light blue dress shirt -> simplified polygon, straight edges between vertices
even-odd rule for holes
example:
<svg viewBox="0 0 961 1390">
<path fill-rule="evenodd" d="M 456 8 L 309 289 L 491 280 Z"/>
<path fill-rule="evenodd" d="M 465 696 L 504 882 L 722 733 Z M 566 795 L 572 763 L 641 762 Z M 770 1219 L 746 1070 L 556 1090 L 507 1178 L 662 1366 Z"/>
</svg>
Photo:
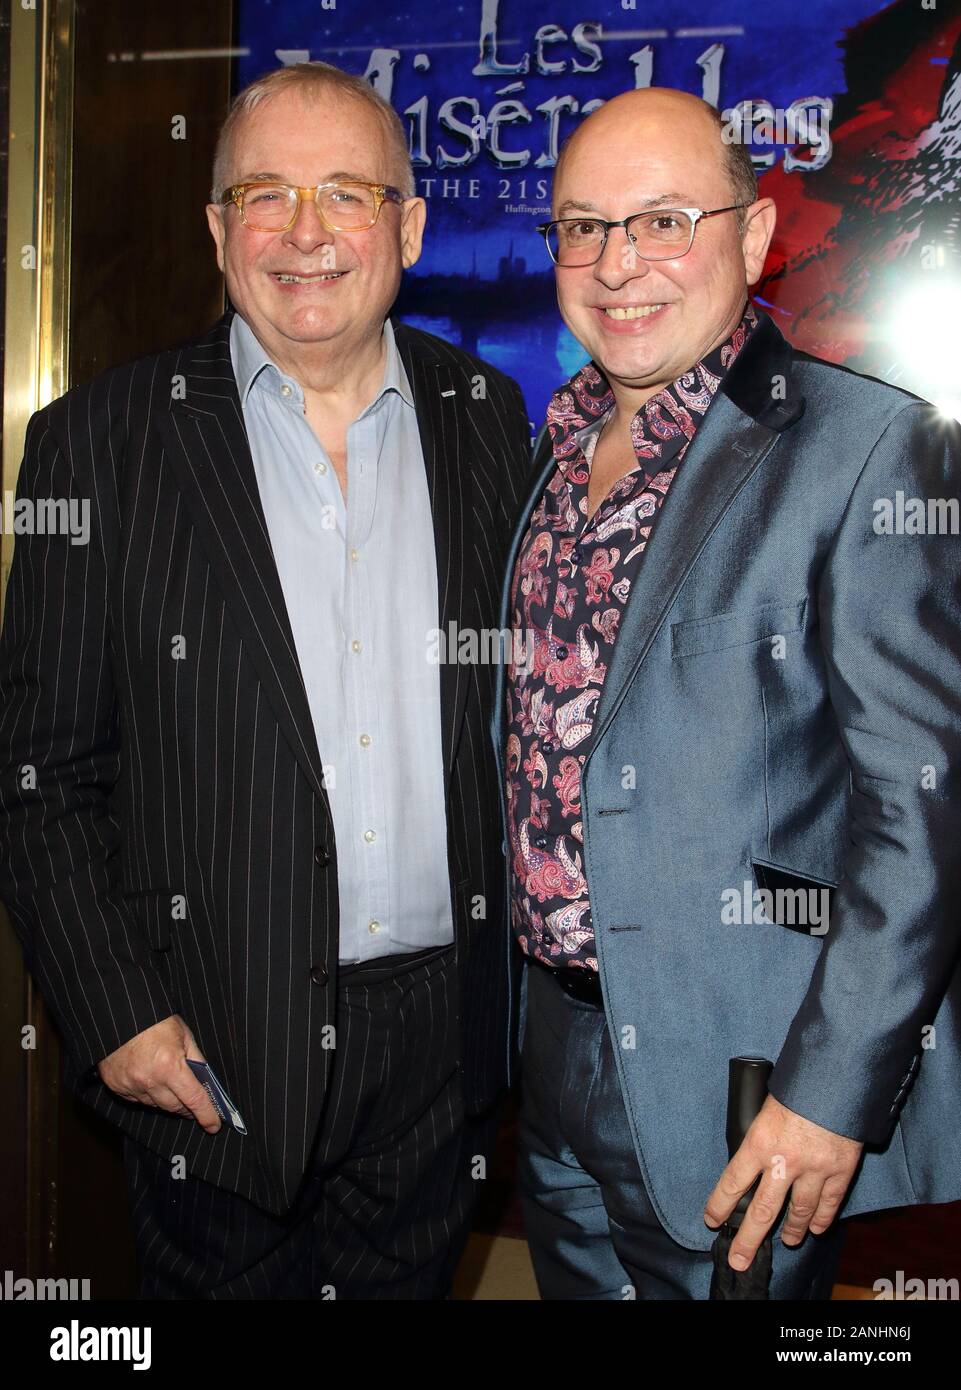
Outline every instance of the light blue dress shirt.
<svg viewBox="0 0 961 1390">
<path fill-rule="evenodd" d="M 240 314 L 231 324 L 230 350 L 260 494 L 308 698 L 334 824 L 338 869 L 341 963 L 350 963 L 447 944 L 454 940 L 449 878 L 440 706 L 440 667 L 430 659 L 430 633 L 439 627 L 437 571 L 430 501 L 414 402 L 389 320 L 385 322 L 386 366 L 380 390 L 347 430 L 347 504 L 330 460 L 305 416 L 304 392 L 297 381 L 279 371 Z"/>
</svg>

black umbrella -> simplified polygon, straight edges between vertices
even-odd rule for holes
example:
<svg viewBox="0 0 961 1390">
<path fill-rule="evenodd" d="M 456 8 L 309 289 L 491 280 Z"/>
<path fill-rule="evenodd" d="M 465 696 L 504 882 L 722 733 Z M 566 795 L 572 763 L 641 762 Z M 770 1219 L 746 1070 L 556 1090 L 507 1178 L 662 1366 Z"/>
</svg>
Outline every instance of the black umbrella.
<svg viewBox="0 0 961 1390">
<path fill-rule="evenodd" d="M 714 1268 L 709 1296 L 711 1300 L 768 1300 L 772 1269 L 772 1238 L 770 1233 L 760 1245 L 749 1267 L 743 1271 L 733 1270 L 728 1260 L 734 1238 L 760 1179 L 760 1175 L 750 1189 L 743 1194 L 734 1210 L 722 1225 L 712 1248 Z M 737 1057 L 729 1060 L 729 1081 L 726 1135 L 729 1157 L 733 1157 L 764 1102 L 773 1063 L 758 1057 Z"/>
</svg>

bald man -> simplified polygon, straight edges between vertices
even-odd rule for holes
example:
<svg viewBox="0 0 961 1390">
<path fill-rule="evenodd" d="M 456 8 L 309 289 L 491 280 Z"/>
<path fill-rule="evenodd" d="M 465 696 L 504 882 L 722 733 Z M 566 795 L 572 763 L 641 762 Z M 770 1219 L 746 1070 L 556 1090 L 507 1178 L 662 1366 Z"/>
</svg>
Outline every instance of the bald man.
<svg viewBox="0 0 961 1390">
<path fill-rule="evenodd" d="M 708 1298 L 716 1230 L 757 1183 L 728 1261 L 733 1271 L 751 1265 L 765 1237 L 773 1237 L 772 1299 L 829 1297 L 847 1214 L 961 1197 L 958 935 L 961 730 L 961 590 L 942 535 L 878 525 L 880 500 L 958 493 L 959 428 L 917 397 L 794 351 L 748 293 L 761 274 L 776 222 L 773 200 L 760 197 L 748 151 L 723 140 L 717 112 L 688 94 L 652 89 L 618 95 L 585 120 L 561 152 L 545 239 L 555 266 L 560 315 L 592 360 L 553 395 L 509 560 L 501 621 L 526 634 L 534 659 L 506 671 L 492 724 L 505 786 L 513 934 L 525 958 L 521 1183 L 534 1265 L 544 1298 Z M 729 1060 L 744 1054 L 773 1064 L 762 1106 L 730 1161 L 725 1139 Z"/>
</svg>

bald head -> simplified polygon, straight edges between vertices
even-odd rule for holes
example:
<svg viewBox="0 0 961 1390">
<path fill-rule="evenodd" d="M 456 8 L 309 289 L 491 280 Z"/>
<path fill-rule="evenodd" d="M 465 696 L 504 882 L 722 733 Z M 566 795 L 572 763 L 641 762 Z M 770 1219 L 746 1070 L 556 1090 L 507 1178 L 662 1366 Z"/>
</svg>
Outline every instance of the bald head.
<svg viewBox="0 0 961 1390">
<path fill-rule="evenodd" d="M 689 139 L 699 150 L 702 158 L 716 158 L 729 184 L 733 202 L 748 206 L 757 200 L 757 179 L 747 147 L 739 141 L 726 143 L 722 138 L 724 124 L 720 115 L 709 103 L 687 92 L 668 88 L 645 88 L 624 92 L 607 101 L 580 124 L 562 145 L 554 175 L 555 191 L 565 161 L 586 147 L 589 157 L 595 157 L 599 145 L 613 151 L 622 141 L 633 147 L 642 140 L 654 142 L 676 139 Z M 736 215 L 739 227 L 743 227 L 744 213 L 740 209 Z"/>
</svg>

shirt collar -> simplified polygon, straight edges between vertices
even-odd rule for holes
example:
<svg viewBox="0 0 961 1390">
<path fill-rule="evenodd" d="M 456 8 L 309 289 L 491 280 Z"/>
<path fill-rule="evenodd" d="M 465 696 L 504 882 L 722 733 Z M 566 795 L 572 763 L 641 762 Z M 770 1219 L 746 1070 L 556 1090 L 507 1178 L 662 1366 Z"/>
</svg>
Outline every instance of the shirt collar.
<svg viewBox="0 0 961 1390">
<path fill-rule="evenodd" d="M 630 431 L 644 473 L 657 472 L 659 464 L 677 453 L 691 438 L 731 365 L 760 319 L 749 299 L 740 322 L 731 335 L 668 386 L 649 399 L 635 414 Z M 614 406 L 614 395 L 605 376 L 592 360 L 553 395 L 546 414 L 556 462 L 565 476 L 582 456 L 592 456 L 591 435 L 597 436 L 607 415 Z M 672 421 L 683 421 L 677 429 Z"/>
<path fill-rule="evenodd" d="M 248 396 L 254 385 L 286 400 L 303 403 L 303 389 L 296 379 L 281 372 L 267 353 L 250 327 L 240 314 L 235 312 L 231 323 L 229 343 L 232 364 L 242 406 L 246 406 Z M 386 392 L 393 390 L 413 409 L 414 401 L 410 385 L 397 347 L 392 323 L 389 318 L 384 321 L 383 333 L 386 345 L 386 359 L 383 380 L 375 396 L 362 414 L 373 408 Z"/>
</svg>

